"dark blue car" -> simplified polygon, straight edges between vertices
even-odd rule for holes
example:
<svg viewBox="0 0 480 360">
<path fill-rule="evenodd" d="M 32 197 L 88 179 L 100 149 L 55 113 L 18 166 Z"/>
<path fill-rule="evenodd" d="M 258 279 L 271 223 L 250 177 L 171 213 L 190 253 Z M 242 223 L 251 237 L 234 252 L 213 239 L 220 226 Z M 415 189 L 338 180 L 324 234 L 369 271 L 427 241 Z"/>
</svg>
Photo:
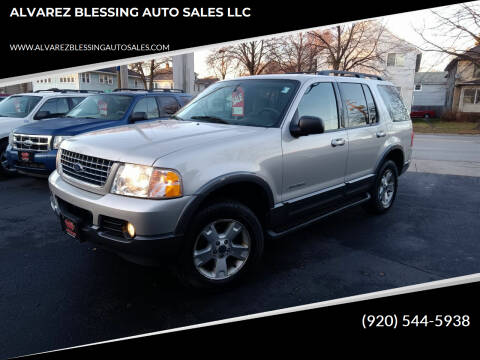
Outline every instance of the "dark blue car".
<svg viewBox="0 0 480 360">
<path fill-rule="evenodd" d="M 6 155 L 8 162 L 8 167 L 15 168 L 18 172 L 30 175 L 47 176 L 56 168 L 56 158 L 57 150 L 61 142 L 66 138 L 91 131 L 139 122 L 150 121 L 168 118 L 184 105 L 191 100 L 192 96 L 179 90 L 145 91 L 118 89 L 113 92 L 94 95 L 88 97 L 63 117 L 26 125 L 15 129 L 10 137 Z"/>
</svg>

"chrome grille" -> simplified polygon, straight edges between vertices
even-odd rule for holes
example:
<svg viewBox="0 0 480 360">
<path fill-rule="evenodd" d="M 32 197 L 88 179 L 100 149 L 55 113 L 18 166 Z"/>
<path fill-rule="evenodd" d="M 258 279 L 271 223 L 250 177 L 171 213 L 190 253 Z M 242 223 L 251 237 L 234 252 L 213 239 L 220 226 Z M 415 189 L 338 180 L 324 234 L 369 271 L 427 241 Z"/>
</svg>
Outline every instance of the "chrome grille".
<svg viewBox="0 0 480 360">
<path fill-rule="evenodd" d="M 72 178 L 97 186 L 104 186 L 108 178 L 113 161 L 81 154 L 62 149 L 61 152 L 61 167 L 64 174 Z"/>
<path fill-rule="evenodd" d="M 44 151 L 50 150 L 50 142 L 51 136 L 33 135 L 17 134 L 13 134 L 13 148 L 16 150 Z"/>
</svg>

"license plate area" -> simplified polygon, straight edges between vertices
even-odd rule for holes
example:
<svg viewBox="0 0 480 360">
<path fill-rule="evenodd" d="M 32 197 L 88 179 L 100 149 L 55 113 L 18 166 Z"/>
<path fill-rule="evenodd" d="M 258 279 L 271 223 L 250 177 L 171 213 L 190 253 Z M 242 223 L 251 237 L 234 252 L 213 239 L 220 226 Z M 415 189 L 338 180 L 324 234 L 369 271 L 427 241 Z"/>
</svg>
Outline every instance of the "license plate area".
<svg viewBox="0 0 480 360">
<path fill-rule="evenodd" d="M 22 162 L 33 162 L 34 158 L 34 154 L 33 152 L 23 151 L 19 151 L 18 154 L 18 159 Z"/>
<path fill-rule="evenodd" d="M 81 241 L 80 230 L 80 223 L 76 220 L 62 214 L 61 214 L 60 218 L 62 229 L 66 234 L 77 240 Z"/>
</svg>

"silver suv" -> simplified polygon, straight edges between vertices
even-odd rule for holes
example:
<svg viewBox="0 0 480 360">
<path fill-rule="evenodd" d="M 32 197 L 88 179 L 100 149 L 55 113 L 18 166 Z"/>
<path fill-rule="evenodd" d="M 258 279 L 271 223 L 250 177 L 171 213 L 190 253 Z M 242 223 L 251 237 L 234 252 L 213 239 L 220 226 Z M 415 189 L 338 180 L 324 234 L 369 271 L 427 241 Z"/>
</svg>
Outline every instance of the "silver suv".
<svg viewBox="0 0 480 360">
<path fill-rule="evenodd" d="M 243 277 L 258 261 L 262 253 L 265 237 L 276 238 L 290 233 L 338 211 L 360 204 L 373 213 L 383 213 L 391 208 L 397 191 L 398 177 L 409 165 L 413 136 L 410 117 L 395 87 L 390 83 L 372 75 L 340 72 L 331 77 L 328 71 L 314 74 L 297 74 L 253 76 L 218 82 L 207 89 L 170 119 L 147 123 L 140 122 L 77 136 L 62 142 L 57 158 L 57 169 L 49 178 L 52 208 L 60 218 L 63 230 L 75 239 L 91 241 L 132 261 L 144 264 L 157 264 L 170 260 L 175 264 L 176 273 L 189 284 L 200 287 L 221 287 Z"/>
</svg>

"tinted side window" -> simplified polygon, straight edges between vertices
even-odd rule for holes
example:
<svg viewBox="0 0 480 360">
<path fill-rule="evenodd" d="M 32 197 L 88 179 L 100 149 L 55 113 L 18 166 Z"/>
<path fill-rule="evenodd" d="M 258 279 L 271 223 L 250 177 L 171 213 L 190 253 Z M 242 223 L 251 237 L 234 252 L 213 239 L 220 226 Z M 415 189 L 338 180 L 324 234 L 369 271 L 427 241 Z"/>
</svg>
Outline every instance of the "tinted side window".
<svg viewBox="0 0 480 360">
<path fill-rule="evenodd" d="M 179 99 L 180 102 L 182 107 L 184 106 L 191 101 L 192 97 L 190 96 L 180 96 Z"/>
<path fill-rule="evenodd" d="M 405 121 L 410 119 L 408 112 L 403 102 L 399 93 L 395 87 L 390 85 L 379 85 L 378 88 L 380 93 L 382 97 L 393 121 Z"/>
<path fill-rule="evenodd" d="M 168 116 L 174 114 L 179 108 L 178 102 L 177 101 L 174 97 L 170 96 L 160 96 L 158 98 L 160 106 L 160 113 L 162 117 Z"/>
<path fill-rule="evenodd" d="M 371 124 L 378 122 L 377 110 L 375 104 L 372 94 L 368 86 L 366 85 L 362 85 L 367 102 L 368 112 L 369 114 L 368 123 Z"/>
<path fill-rule="evenodd" d="M 145 97 L 147 98 L 140 99 L 136 105 L 133 111 L 133 113 L 138 112 L 145 112 L 147 116 L 147 119 L 152 119 L 157 118 L 159 117 L 159 113 L 157 104 L 154 98 L 155 97 Z"/>
<path fill-rule="evenodd" d="M 332 83 L 317 83 L 310 86 L 303 96 L 298 106 L 296 113 L 296 120 L 304 116 L 313 116 L 321 118 L 324 122 L 325 127 L 325 131 L 331 130 L 339 128 L 337 103 Z"/>
<path fill-rule="evenodd" d="M 45 102 L 38 111 L 47 111 L 51 114 L 64 114 L 68 112 L 69 111 L 69 107 L 67 98 L 58 98 L 54 99 L 50 99 Z"/>
<path fill-rule="evenodd" d="M 79 104 L 79 103 L 85 99 L 85 97 L 73 97 L 71 98 L 72 104 L 72 108 Z"/>
<path fill-rule="evenodd" d="M 339 83 L 339 87 L 342 95 L 342 97 L 347 109 L 349 123 L 348 127 L 353 127 L 364 126 L 367 124 L 369 115 L 368 113 L 366 100 L 362 89 L 362 85 L 357 83 Z"/>
</svg>

